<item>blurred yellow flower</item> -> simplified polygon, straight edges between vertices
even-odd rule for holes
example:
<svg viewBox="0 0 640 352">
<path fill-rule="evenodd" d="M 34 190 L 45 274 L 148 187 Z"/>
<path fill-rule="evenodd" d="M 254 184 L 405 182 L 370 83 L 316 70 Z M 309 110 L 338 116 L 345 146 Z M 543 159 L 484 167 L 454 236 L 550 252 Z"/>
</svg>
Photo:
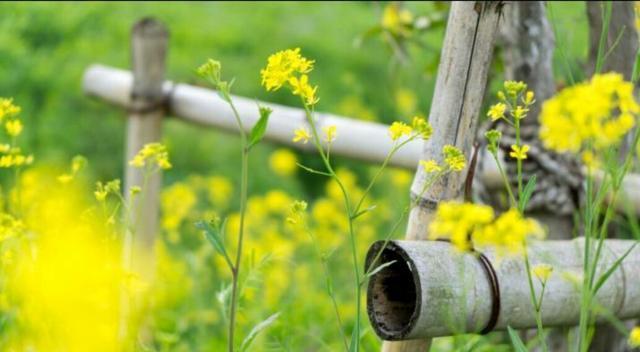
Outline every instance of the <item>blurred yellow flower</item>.
<svg viewBox="0 0 640 352">
<path fill-rule="evenodd" d="M 5 123 L 5 127 L 6 131 L 9 136 L 14 137 L 18 136 L 22 131 L 23 130 L 23 126 L 20 120 L 18 119 L 12 119 L 14 120 L 10 120 Z"/>
<path fill-rule="evenodd" d="M 0 98 L 0 120 L 1 120 L 6 117 L 16 116 L 19 112 L 20 114 L 21 109 L 20 107 L 13 104 L 13 99 L 9 98 Z"/>
<path fill-rule="evenodd" d="M 503 118 L 506 110 L 506 105 L 503 103 L 498 103 L 491 106 L 487 114 L 491 119 L 493 121 Z"/>
<path fill-rule="evenodd" d="M 526 117 L 527 112 L 528 114 L 528 109 L 522 106 L 518 105 L 514 111 L 513 110 L 513 115 L 514 119 L 519 120 L 520 120 Z"/>
<path fill-rule="evenodd" d="M 404 123 L 396 121 L 396 122 L 391 123 L 393 124 L 389 127 L 389 134 L 392 140 L 395 141 L 402 137 L 403 136 L 409 136 L 413 132 L 412 127 Z"/>
<path fill-rule="evenodd" d="M 480 246 L 490 246 L 498 249 L 498 254 L 505 254 L 518 255 L 522 254 L 526 247 L 526 239 L 532 236 L 541 239 L 544 235 L 542 229 L 536 221 L 532 219 L 523 217 L 517 209 L 512 208 L 508 211 L 500 215 L 495 221 L 476 232 L 473 236 L 474 243 Z"/>
<path fill-rule="evenodd" d="M 397 3 L 391 2 L 384 8 L 381 22 L 381 26 L 385 29 L 397 35 L 408 35 L 409 33 L 410 27 L 413 21 L 413 16 L 411 12 L 405 9 L 401 9 L 400 5 Z"/>
<path fill-rule="evenodd" d="M 450 145 L 445 145 L 443 148 L 444 161 L 452 171 L 461 171 L 465 168 L 466 164 L 466 159 L 463 153 L 457 147 Z"/>
<path fill-rule="evenodd" d="M 430 240 L 445 239 L 449 239 L 455 248 L 460 251 L 466 251 L 472 248 L 470 240 L 473 234 L 484 226 L 492 221 L 494 216 L 493 209 L 488 206 L 469 203 L 460 203 L 453 201 L 439 203 L 434 220 L 429 225 L 429 234 L 428 236 Z"/>
<path fill-rule="evenodd" d="M 585 149 L 600 149 L 617 145 L 625 134 L 635 125 L 635 115 L 640 112 L 640 107 L 636 101 L 633 92 L 634 87 L 632 83 L 624 81 L 622 75 L 615 73 L 594 75 L 590 81 L 577 84 L 562 90 L 555 96 L 544 103 L 540 116 L 541 127 L 539 135 L 545 146 L 555 151 L 577 153 Z"/>
<path fill-rule="evenodd" d="M 218 209 L 224 206 L 227 206 L 233 194 L 233 185 L 227 178 L 219 176 L 213 176 L 208 179 L 208 183 L 207 187 L 209 199 Z"/>
<path fill-rule="evenodd" d="M 288 149 L 280 148 L 282 149 L 278 149 L 272 153 L 269 159 L 269 165 L 272 171 L 277 174 L 281 176 L 290 176 L 294 174 L 297 170 L 297 164 L 298 160 L 296 155 Z"/>
<path fill-rule="evenodd" d="M 170 164 L 169 159 L 169 155 L 166 146 L 160 143 L 148 143 L 135 155 L 131 161 L 129 161 L 129 165 L 139 168 L 147 166 L 155 165 L 161 169 L 170 169 L 172 165 Z"/>
<path fill-rule="evenodd" d="M 434 160 L 430 160 L 426 161 L 424 160 L 420 160 L 420 165 L 424 168 L 425 172 L 429 173 L 438 172 L 442 171 L 442 167 Z"/>
<path fill-rule="evenodd" d="M 553 267 L 551 265 L 542 263 L 544 264 L 539 264 L 534 266 L 532 270 L 533 275 L 539 279 L 542 283 L 546 283 L 551 275 L 553 271 Z"/>
<path fill-rule="evenodd" d="M 524 96 L 523 101 L 526 105 L 531 105 L 535 102 L 534 97 L 534 92 L 532 91 L 527 91 L 526 95 Z"/>
<path fill-rule="evenodd" d="M 161 192 L 161 206 L 162 214 L 161 225 L 163 229 L 170 231 L 177 230 L 184 219 L 186 219 L 192 208 L 196 205 L 197 199 L 196 195 L 189 185 L 182 182 L 176 182 Z"/>
<path fill-rule="evenodd" d="M 318 102 L 318 98 L 316 96 L 317 86 L 314 87 L 309 84 L 307 75 L 303 74 L 298 78 L 294 76 L 289 79 L 289 83 L 292 88 L 292 94 L 299 96 L 304 100 L 305 104 L 310 106 L 314 105 Z"/>
<path fill-rule="evenodd" d="M 412 130 L 420 134 L 423 140 L 429 140 L 433 133 L 433 129 L 431 125 L 423 118 L 419 116 L 415 116 L 413 119 L 412 124 Z"/>
<path fill-rule="evenodd" d="M 413 91 L 409 89 L 403 88 L 399 88 L 395 95 L 395 101 L 397 106 L 400 113 L 404 115 L 409 115 L 415 113 L 417 105 L 417 98 Z"/>
<path fill-rule="evenodd" d="M 294 131 L 294 136 L 292 140 L 294 142 L 299 142 L 301 141 L 304 145 L 308 142 L 311 137 L 307 129 L 302 127 L 295 130 Z"/>
<path fill-rule="evenodd" d="M 523 160 L 527 159 L 527 152 L 528 152 L 530 148 L 527 144 L 523 145 L 524 146 L 512 145 L 511 148 L 512 150 L 509 155 L 513 158 L 519 160 Z"/>
<path fill-rule="evenodd" d="M 634 327 L 631 331 L 629 335 L 628 343 L 630 347 L 635 348 L 636 348 L 640 347 L 640 327 Z"/>
<path fill-rule="evenodd" d="M 328 143 L 332 143 L 335 139 L 337 135 L 337 128 L 335 125 L 331 125 L 329 126 L 323 127 L 323 130 L 325 134 L 325 141 Z"/>
</svg>

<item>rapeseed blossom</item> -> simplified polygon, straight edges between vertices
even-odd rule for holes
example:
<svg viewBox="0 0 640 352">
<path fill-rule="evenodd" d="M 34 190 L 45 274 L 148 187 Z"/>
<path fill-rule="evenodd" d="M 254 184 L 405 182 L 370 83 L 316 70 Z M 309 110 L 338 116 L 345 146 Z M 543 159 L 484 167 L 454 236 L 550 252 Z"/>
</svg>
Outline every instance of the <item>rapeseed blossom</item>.
<svg viewBox="0 0 640 352">
<path fill-rule="evenodd" d="M 496 248 L 499 254 L 521 255 L 526 248 L 526 242 L 527 238 L 532 237 L 543 238 L 543 232 L 538 223 L 532 219 L 523 217 L 517 209 L 513 208 L 502 214 L 494 221 L 475 233 L 473 237 L 474 244 L 481 246 L 487 246 Z"/>
<path fill-rule="evenodd" d="M 311 138 L 311 136 L 309 132 L 306 128 L 300 128 L 294 129 L 294 136 L 292 140 L 294 143 L 299 142 L 303 142 L 301 143 L 306 144 Z"/>
<path fill-rule="evenodd" d="M 553 271 L 553 267 L 551 265 L 542 263 L 544 264 L 539 264 L 534 266 L 532 270 L 532 274 L 539 279 L 542 283 L 546 283 L 551 275 Z"/>
<path fill-rule="evenodd" d="M 300 52 L 299 48 L 280 51 L 270 56 L 267 61 L 267 66 L 261 70 L 262 85 L 269 91 L 275 91 L 286 85 L 290 87 L 293 94 L 301 97 L 307 106 L 315 105 L 318 101 L 316 94 L 317 90 L 317 86 L 312 86 L 309 82 L 308 74 L 313 68 L 314 61 L 303 57 Z"/>
<path fill-rule="evenodd" d="M 410 126 L 405 123 L 396 121 L 397 122 L 393 122 L 389 128 L 389 134 L 392 140 L 395 141 L 402 137 L 403 136 L 410 136 L 413 131 L 414 130 Z"/>
<path fill-rule="evenodd" d="M 166 146 L 160 143 L 148 143 L 137 153 L 129 163 L 131 165 L 135 167 L 140 168 L 147 166 L 156 166 L 161 169 L 170 169 L 172 166 L 169 160 L 169 155 Z"/>
<path fill-rule="evenodd" d="M 580 153 L 588 149 L 601 149 L 618 144 L 622 138 L 635 124 L 635 115 L 640 112 L 640 108 L 633 95 L 634 84 L 625 81 L 619 73 L 595 74 L 590 81 L 577 84 L 564 89 L 555 96 L 544 103 L 540 116 L 540 137 L 546 147 L 558 152 Z"/>
<path fill-rule="evenodd" d="M 527 152 L 528 152 L 530 148 L 527 144 L 520 146 L 516 145 L 512 145 L 511 148 L 510 156 L 515 159 L 519 160 L 523 160 L 527 159 Z"/>
<path fill-rule="evenodd" d="M 22 122 L 18 119 L 14 119 L 7 121 L 5 124 L 5 129 L 8 135 L 12 137 L 16 137 L 17 136 L 22 132 L 23 128 Z"/>
<path fill-rule="evenodd" d="M 444 161 L 452 171 L 462 171 L 465 167 L 466 163 L 466 159 L 464 155 L 461 150 L 454 146 L 450 145 L 445 145 L 443 148 Z"/>
<path fill-rule="evenodd" d="M 449 239 L 455 248 L 460 251 L 466 251 L 472 248 L 471 238 L 474 237 L 474 233 L 481 229 L 492 221 L 494 217 L 494 213 L 492 208 L 488 206 L 469 203 L 460 203 L 453 201 L 441 203 L 437 209 L 435 218 L 429 225 L 429 239 L 433 240 L 440 239 Z"/>
<path fill-rule="evenodd" d="M 442 171 L 443 168 L 434 160 L 420 160 L 420 165 L 424 168 L 425 172 L 430 173 L 438 172 Z"/>
<path fill-rule="evenodd" d="M 503 118 L 507 107 L 504 103 L 497 103 L 493 105 L 492 105 L 489 110 L 487 114 L 491 119 L 493 121 Z"/>
<path fill-rule="evenodd" d="M 331 143 L 336 139 L 337 133 L 337 128 L 334 124 L 329 126 L 323 127 L 323 130 L 325 134 L 324 138 L 325 142 L 330 143 Z"/>
<path fill-rule="evenodd" d="M 423 140 L 429 140 L 433 133 L 433 129 L 431 125 L 423 118 L 418 116 L 415 116 L 412 121 L 412 129 L 420 135 Z"/>
<path fill-rule="evenodd" d="M 0 120 L 4 119 L 6 117 L 11 117 L 16 115 L 20 113 L 21 109 L 20 107 L 13 104 L 13 99 L 9 98 L 0 98 Z"/>
</svg>

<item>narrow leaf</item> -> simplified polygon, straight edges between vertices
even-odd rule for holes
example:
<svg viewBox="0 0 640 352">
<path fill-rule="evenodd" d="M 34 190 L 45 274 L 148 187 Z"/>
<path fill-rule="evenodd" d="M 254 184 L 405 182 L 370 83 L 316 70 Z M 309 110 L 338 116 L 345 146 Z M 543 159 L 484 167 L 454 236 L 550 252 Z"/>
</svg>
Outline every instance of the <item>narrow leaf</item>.
<svg viewBox="0 0 640 352">
<path fill-rule="evenodd" d="M 636 246 L 639 242 L 634 242 L 627 251 L 615 261 L 612 265 L 598 280 L 594 288 L 593 295 L 595 295 L 598 291 L 604 284 L 609 277 L 610 277 L 626 258 Z"/>
<path fill-rule="evenodd" d="M 263 137 L 266 131 L 268 120 L 273 110 L 269 107 L 259 106 L 259 111 L 260 117 L 257 123 L 253 127 L 250 133 L 249 140 L 249 148 L 250 148 L 259 142 Z"/>
<path fill-rule="evenodd" d="M 203 231 L 207 240 L 211 243 L 215 250 L 222 255 L 225 259 L 230 268 L 233 268 L 232 264 L 225 247 L 223 239 L 223 235 L 224 229 L 226 225 L 226 218 L 220 226 L 214 226 L 213 222 L 205 221 L 200 221 L 196 222 L 195 227 Z"/>
<path fill-rule="evenodd" d="M 371 271 L 365 274 L 366 278 L 372 277 L 384 269 L 396 263 L 396 260 L 392 260 L 392 261 L 384 263 L 380 265 Z"/>
<path fill-rule="evenodd" d="M 298 166 L 307 171 L 311 173 L 317 174 L 329 177 L 331 176 L 331 174 L 313 169 L 309 167 L 303 165 L 299 163 L 297 163 Z"/>
<path fill-rule="evenodd" d="M 508 332 L 514 348 L 517 352 L 528 352 L 528 350 L 522 341 L 520 337 L 517 332 L 509 326 L 508 327 Z"/>
<path fill-rule="evenodd" d="M 520 199 L 520 210 L 523 211 L 528 203 L 532 195 L 535 190 L 537 180 L 536 175 L 533 175 L 529 180 L 525 186 L 523 190 L 523 193 Z"/>
<path fill-rule="evenodd" d="M 373 210 L 377 207 L 377 205 L 373 205 L 369 207 L 360 211 L 352 216 L 351 219 L 354 220 L 359 217 L 363 215 L 368 212 L 372 211 Z"/>
<path fill-rule="evenodd" d="M 253 341 L 257 336 L 261 332 L 267 328 L 271 325 L 276 321 L 280 314 L 279 312 L 272 315 L 263 321 L 255 325 L 253 328 L 245 338 L 242 343 L 240 349 L 241 352 L 247 351 Z"/>
</svg>

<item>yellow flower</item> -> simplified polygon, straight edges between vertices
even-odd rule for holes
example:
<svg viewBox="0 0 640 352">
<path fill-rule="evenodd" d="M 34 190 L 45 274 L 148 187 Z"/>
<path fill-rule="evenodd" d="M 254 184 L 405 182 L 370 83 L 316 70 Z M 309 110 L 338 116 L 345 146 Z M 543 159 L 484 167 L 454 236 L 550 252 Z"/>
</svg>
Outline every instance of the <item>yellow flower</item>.
<svg viewBox="0 0 640 352">
<path fill-rule="evenodd" d="M 470 239 L 474 233 L 492 221 L 494 216 L 493 209 L 488 206 L 469 203 L 460 203 L 453 201 L 439 203 L 434 220 L 429 225 L 429 240 L 445 239 L 449 239 L 457 250 L 464 251 L 471 249 Z"/>
<path fill-rule="evenodd" d="M 564 152 L 579 153 L 585 149 L 594 149 L 599 150 L 617 145 L 623 137 L 635 124 L 635 117 L 640 111 L 640 107 L 633 96 L 633 84 L 624 80 L 621 74 L 614 73 L 593 75 L 591 80 L 564 89 L 555 96 L 544 103 L 540 116 L 540 138 L 546 147 L 557 152 Z"/>
<path fill-rule="evenodd" d="M 289 215 L 286 219 L 287 223 L 294 225 L 299 223 L 302 219 L 307 208 L 307 202 L 298 200 L 295 200 L 290 206 Z"/>
<path fill-rule="evenodd" d="M 269 159 L 269 164 L 272 171 L 277 174 L 281 176 L 288 176 L 292 175 L 296 172 L 297 168 L 297 158 L 295 154 L 291 151 L 287 149 L 278 149 L 272 153 Z"/>
<path fill-rule="evenodd" d="M 0 98 L 0 120 L 1 120 L 5 117 L 9 117 L 14 116 L 20 113 L 21 109 L 20 107 L 13 104 L 13 100 L 10 98 Z"/>
<path fill-rule="evenodd" d="M 518 81 L 505 81 L 504 83 L 504 87 L 508 95 L 514 97 L 516 96 L 525 90 L 526 90 L 527 86 L 524 82 Z"/>
<path fill-rule="evenodd" d="M 510 152 L 510 156 L 518 160 L 522 160 L 527 159 L 527 152 L 528 152 L 530 148 L 530 147 L 526 144 L 522 146 L 514 145 L 511 146 L 512 151 Z"/>
<path fill-rule="evenodd" d="M 302 141 L 303 145 L 307 143 L 311 137 L 307 129 L 305 128 L 297 128 L 294 132 L 294 136 L 292 140 L 294 142 L 298 142 Z"/>
<path fill-rule="evenodd" d="M 635 348 L 636 348 L 640 347 L 640 327 L 634 327 L 631 331 L 629 335 L 628 343 L 630 347 Z"/>
<path fill-rule="evenodd" d="M 132 186 L 129 191 L 130 195 L 133 196 L 137 195 L 137 194 L 141 193 L 142 190 L 140 186 Z"/>
<path fill-rule="evenodd" d="M 413 21 L 413 17 L 412 13 L 405 9 L 401 9 L 399 4 L 393 3 L 389 3 L 384 9 L 382 18 L 381 22 L 381 26 L 385 29 L 397 35 L 408 35 L 410 27 Z"/>
<path fill-rule="evenodd" d="M 329 125 L 331 126 L 324 127 L 323 130 L 325 134 L 325 140 L 327 143 L 331 143 L 335 140 L 337 133 L 337 127 L 334 125 Z"/>
<path fill-rule="evenodd" d="M 506 105 L 503 103 L 498 103 L 491 106 L 487 114 L 491 119 L 493 121 L 495 121 L 504 117 L 504 114 L 506 110 Z"/>
<path fill-rule="evenodd" d="M 8 135 L 14 137 L 18 136 L 22 131 L 23 130 L 23 126 L 20 120 L 18 119 L 12 119 L 14 120 L 10 120 L 5 123 L 5 128 Z"/>
<path fill-rule="evenodd" d="M 292 88 L 292 94 L 299 96 L 304 100 L 305 104 L 310 106 L 315 104 L 318 102 L 318 98 L 316 96 L 317 86 L 313 87 L 309 84 L 307 74 L 302 74 L 299 79 L 294 76 L 289 79 L 289 83 Z"/>
<path fill-rule="evenodd" d="M 422 140 L 428 140 L 431 136 L 433 133 L 433 129 L 431 125 L 423 118 L 416 115 L 413 119 L 412 125 L 412 129 L 421 135 Z"/>
<path fill-rule="evenodd" d="M 527 109 L 522 106 L 518 105 L 514 111 L 513 112 L 513 116 L 516 120 L 520 120 L 526 117 L 527 112 L 528 114 L 528 109 Z"/>
<path fill-rule="evenodd" d="M 532 91 L 527 91 L 523 99 L 523 102 L 527 105 L 531 105 L 535 102 L 534 97 L 534 92 Z"/>
<path fill-rule="evenodd" d="M 155 165 L 161 169 L 170 169 L 172 166 L 169 161 L 169 157 L 167 149 L 163 144 L 159 143 L 148 143 L 139 151 L 129 163 L 129 165 L 139 168 L 145 167 L 147 165 Z"/>
<path fill-rule="evenodd" d="M 521 255 L 525 249 L 525 242 L 528 237 L 533 236 L 541 238 L 543 235 L 542 229 L 535 220 L 523 217 L 517 209 L 511 209 L 502 214 L 492 223 L 480 230 L 474 233 L 473 239 L 474 243 L 480 246 L 490 246 L 496 248 L 499 254 L 505 253 L 515 255 Z"/>
<path fill-rule="evenodd" d="M 450 145 L 444 145 L 442 152 L 444 156 L 444 161 L 452 171 L 462 171 L 465 167 L 466 163 L 466 159 L 464 155 L 457 147 Z"/>
<path fill-rule="evenodd" d="M 396 121 L 396 122 L 391 123 L 393 124 L 389 127 L 389 134 L 392 140 L 395 141 L 402 137 L 403 136 L 408 136 L 412 133 L 413 129 L 405 123 Z"/>
<path fill-rule="evenodd" d="M 261 70 L 262 84 L 266 89 L 267 91 L 278 90 L 294 76 L 294 74 L 304 74 L 309 72 L 312 70 L 314 61 L 304 58 L 300 53 L 300 48 L 289 49 L 275 53 L 268 58 L 266 67 Z"/>
<path fill-rule="evenodd" d="M 552 266 L 548 264 L 538 264 L 533 267 L 532 271 L 533 275 L 539 279 L 542 283 L 546 283 L 548 280 L 553 270 Z"/>
<path fill-rule="evenodd" d="M 429 173 L 438 172 L 442 171 L 442 167 L 434 160 L 430 160 L 426 161 L 424 160 L 420 160 L 420 165 L 424 168 L 425 172 Z"/>
</svg>

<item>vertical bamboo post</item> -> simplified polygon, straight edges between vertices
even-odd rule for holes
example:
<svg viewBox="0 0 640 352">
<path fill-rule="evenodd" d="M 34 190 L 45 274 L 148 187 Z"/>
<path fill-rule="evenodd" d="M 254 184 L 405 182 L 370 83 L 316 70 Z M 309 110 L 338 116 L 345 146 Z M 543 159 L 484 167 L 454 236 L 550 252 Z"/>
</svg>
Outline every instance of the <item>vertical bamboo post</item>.
<svg viewBox="0 0 640 352">
<path fill-rule="evenodd" d="M 161 181 L 160 174 L 156 173 L 146 180 L 142 170 L 132 167 L 128 163 L 133 157 L 145 144 L 160 141 L 161 135 L 162 120 L 164 113 L 163 105 L 164 101 L 162 86 L 164 79 L 165 65 L 168 42 L 168 32 L 163 24 L 153 18 L 143 18 L 132 27 L 131 45 L 133 80 L 131 95 L 130 114 L 127 121 L 127 125 L 124 193 L 128 204 L 131 196 L 129 190 L 134 186 L 143 187 L 143 192 L 135 197 L 131 216 L 131 223 L 135 233 L 128 235 L 129 243 L 125 243 L 125 247 L 129 246 L 129 254 L 125 248 L 124 262 L 130 264 L 135 272 L 146 278 L 152 277 L 154 264 L 153 255 L 155 237 L 159 227 L 159 197 Z M 145 258 L 137 258 L 132 262 L 131 249 L 138 255 Z"/>
<path fill-rule="evenodd" d="M 480 112 L 492 56 L 495 38 L 502 5 L 500 1 L 485 1 L 467 2 L 457 1 L 452 3 L 441 54 L 436 83 L 429 119 L 436 133 L 425 144 L 421 158 L 442 161 L 442 148 L 449 143 L 461 149 L 468 158 L 470 156 Z M 406 239 L 426 239 L 428 225 L 434 215 L 436 206 L 440 201 L 459 198 L 462 194 L 466 172 L 451 174 L 435 184 L 418 201 L 418 206 L 412 209 L 408 223 Z M 426 351 L 430 345 L 430 340 L 411 340 L 396 342 L 384 342 L 382 352 L 397 352 Z M 411 198 L 418 197 L 426 179 L 423 171 L 419 166 L 411 188 Z"/>
</svg>

